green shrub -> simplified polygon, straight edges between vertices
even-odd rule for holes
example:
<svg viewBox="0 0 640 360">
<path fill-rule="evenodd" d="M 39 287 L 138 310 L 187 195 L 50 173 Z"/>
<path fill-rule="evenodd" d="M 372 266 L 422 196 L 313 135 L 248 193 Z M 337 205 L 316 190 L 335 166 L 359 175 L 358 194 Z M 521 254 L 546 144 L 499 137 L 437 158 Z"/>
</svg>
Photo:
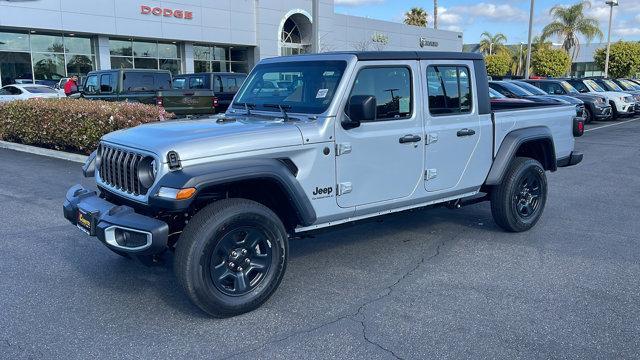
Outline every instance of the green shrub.
<svg viewBox="0 0 640 360">
<path fill-rule="evenodd" d="M 567 75 L 568 72 L 571 66 L 571 60 L 568 54 L 563 49 L 550 49 L 540 48 L 533 52 L 531 62 L 534 74 L 547 77 L 561 77 Z"/>
<path fill-rule="evenodd" d="M 100 138 L 105 134 L 114 131 L 164 119 L 173 118 L 172 114 L 159 107 L 134 103 L 97 101 L 81 99 L 31 99 L 24 101 L 14 101 L 0 104 L 0 139 L 9 141 L 59 150 L 88 154 L 96 148 Z"/>
<path fill-rule="evenodd" d="M 620 41 L 615 43 L 611 44 L 609 66 L 609 76 L 616 78 L 621 78 L 635 76 L 640 70 L 640 43 L 634 42 L 626 42 Z M 600 70 L 604 70 L 606 58 L 606 47 L 596 50 L 594 57 L 595 62 Z"/>
<path fill-rule="evenodd" d="M 501 77 L 507 75 L 511 67 L 512 60 L 510 54 L 505 52 L 502 52 L 497 54 L 485 56 L 485 61 L 488 75 L 495 77 Z"/>
</svg>

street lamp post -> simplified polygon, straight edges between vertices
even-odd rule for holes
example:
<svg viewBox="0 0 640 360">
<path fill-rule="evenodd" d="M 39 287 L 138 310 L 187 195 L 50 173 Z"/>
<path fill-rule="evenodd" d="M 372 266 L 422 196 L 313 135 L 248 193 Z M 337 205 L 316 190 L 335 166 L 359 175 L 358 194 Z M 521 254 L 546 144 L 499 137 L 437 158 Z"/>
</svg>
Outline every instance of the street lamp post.
<svg viewBox="0 0 640 360">
<path fill-rule="evenodd" d="M 610 6 L 610 12 L 608 28 L 608 35 L 607 42 L 606 57 L 605 62 L 604 77 L 608 77 L 609 66 L 610 52 L 610 45 L 611 33 L 612 19 L 613 9 L 614 7 L 619 5 L 617 0 L 607 0 L 605 4 Z"/>
<path fill-rule="evenodd" d="M 524 78 L 527 79 L 529 78 L 529 70 L 531 62 L 532 40 L 532 31 L 534 12 L 534 0 L 531 0 L 530 9 L 529 27 L 528 32 L 528 42 L 527 55 L 525 69 L 525 74 Z"/>
</svg>

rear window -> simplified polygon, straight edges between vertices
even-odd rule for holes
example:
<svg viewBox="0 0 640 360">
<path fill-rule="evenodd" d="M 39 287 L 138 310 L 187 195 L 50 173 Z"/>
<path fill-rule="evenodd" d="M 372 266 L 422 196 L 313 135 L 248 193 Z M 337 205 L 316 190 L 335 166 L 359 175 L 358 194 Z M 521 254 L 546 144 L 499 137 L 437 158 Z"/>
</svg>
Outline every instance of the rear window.
<svg viewBox="0 0 640 360">
<path fill-rule="evenodd" d="M 173 89 L 183 89 L 185 88 L 186 80 L 185 78 L 174 78 L 172 86 Z"/>
<path fill-rule="evenodd" d="M 171 76 L 168 74 L 159 74 L 140 72 L 125 72 L 124 77 L 124 90 L 133 92 L 140 91 L 150 91 L 171 89 Z"/>
<path fill-rule="evenodd" d="M 53 89 L 46 87 L 24 87 L 24 89 L 30 93 L 41 94 L 53 94 L 57 92 Z"/>
<path fill-rule="evenodd" d="M 427 83 L 430 115 L 446 115 L 470 113 L 472 109 L 471 88 L 470 83 L 469 68 L 462 66 L 429 66 L 427 70 Z"/>
<path fill-rule="evenodd" d="M 205 89 L 205 81 L 204 77 L 200 76 L 196 77 L 191 77 L 189 80 L 189 89 Z"/>
</svg>

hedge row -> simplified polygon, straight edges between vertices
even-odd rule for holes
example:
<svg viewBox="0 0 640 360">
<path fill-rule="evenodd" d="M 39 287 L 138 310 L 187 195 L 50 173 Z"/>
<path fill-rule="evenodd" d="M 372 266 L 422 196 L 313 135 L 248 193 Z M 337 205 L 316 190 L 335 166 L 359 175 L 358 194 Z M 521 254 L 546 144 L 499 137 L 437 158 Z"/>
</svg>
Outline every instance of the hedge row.
<svg viewBox="0 0 640 360">
<path fill-rule="evenodd" d="M 164 119 L 173 118 L 172 114 L 159 107 L 134 103 L 97 101 L 81 99 L 31 99 L 24 101 L 14 101 L 0 104 L 0 139 L 7 141 L 78 153 L 88 154 L 96 148 L 100 138 L 105 134 L 114 131 Z"/>
</svg>

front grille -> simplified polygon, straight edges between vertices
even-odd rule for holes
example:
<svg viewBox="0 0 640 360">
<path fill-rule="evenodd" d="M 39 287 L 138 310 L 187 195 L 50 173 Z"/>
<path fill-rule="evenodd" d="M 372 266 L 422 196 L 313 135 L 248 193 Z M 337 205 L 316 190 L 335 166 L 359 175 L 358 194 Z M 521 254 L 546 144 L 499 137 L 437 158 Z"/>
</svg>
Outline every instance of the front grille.
<svg viewBox="0 0 640 360">
<path fill-rule="evenodd" d="M 100 177 L 104 183 L 109 186 L 136 196 L 141 195 L 145 195 L 148 189 L 141 185 L 138 175 L 138 169 L 141 162 L 146 156 L 100 143 L 98 150 L 101 160 L 99 168 L 99 173 Z"/>
<path fill-rule="evenodd" d="M 624 101 L 628 103 L 632 103 L 634 102 L 634 98 L 632 96 L 628 96 L 624 98 L 626 100 Z"/>
</svg>

